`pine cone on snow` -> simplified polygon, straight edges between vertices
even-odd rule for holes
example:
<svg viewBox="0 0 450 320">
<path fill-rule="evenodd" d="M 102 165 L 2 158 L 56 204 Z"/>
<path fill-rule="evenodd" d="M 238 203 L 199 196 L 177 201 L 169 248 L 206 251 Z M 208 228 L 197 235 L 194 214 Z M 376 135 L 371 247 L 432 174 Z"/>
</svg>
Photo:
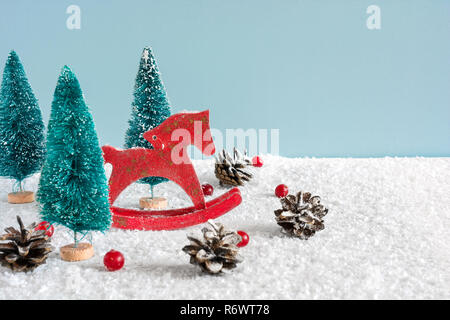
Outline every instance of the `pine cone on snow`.
<svg viewBox="0 0 450 320">
<path fill-rule="evenodd" d="M 275 218 L 278 224 L 288 233 L 296 236 L 301 239 L 305 240 L 314 235 L 316 232 L 324 229 L 324 222 L 322 218 L 328 213 L 328 209 L 321 204 L 319 196 L 313 196 L 308 192 L 299 192 L 295 195 L 289 195 L 281 199 L 282 209 L 275 210 Z"/>
<path fill-rule="evenodd" d="M 233 153 L 233 157 L 231 157 L 227 151 L 223 150 L 216 159 L 215 168 L 215 176 L 220 180 L 220 184 L 223 185 L 240 186 L 244 184 L 244 182 L 248 181 L 252 178 L 252 174 L 245 171 L 245 168 L 252 164 L 251 160 L 247 157 L 245 152 L 243 156 L 235 147 Z"/>
<path fill-rule="evenodd" d="M 242 239 L 240 235 L 233 231 L 226 230 L 222 224 L 208 221 L 212 228 L 202 228 L 203 238 L 204 239 L 193 236 L 187 236 L 191 243 L 182 249 L 185 252 L 190 255 L 190 264 L 199 265 L 202 270 L 211 274 L 215 274 L 228 271 L 236 267 L 238 263 L 242 261 L 238 253 L 239 249 L 237 245 Z"/>
<path fill-rule="evenodd" d="M 5 228 L 6 234 L 0 236 L 0 241 L 10 241 L 5 243 L 0 243 L 0 262 L 1 264 L 10 268 L 14 271 L 30 271 L 42 264 L 45 263 L 48 255 L 53 249 L 50 243 L 49 237 L 45 234 L 46 230 L 34 230 L 37 224 L 35 222 L 27 228 L 25 228 L 20 217 L 16 216 L 20 227 L 20 232 L 13 227 Z"/>
</svg>

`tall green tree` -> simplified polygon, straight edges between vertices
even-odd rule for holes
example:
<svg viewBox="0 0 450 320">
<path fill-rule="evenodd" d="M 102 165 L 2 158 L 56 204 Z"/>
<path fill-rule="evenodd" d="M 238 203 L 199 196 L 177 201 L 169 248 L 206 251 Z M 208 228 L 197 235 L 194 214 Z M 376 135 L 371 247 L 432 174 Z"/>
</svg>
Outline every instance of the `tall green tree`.
<svg viewBox="0 0 450 320">
<path fill-rule="evenodd" d="M 143 138 L 143 134 L 147 131 L 157 126 L 170 116 L 170 107 L 167 96 L 156 61 L 153 55 L 151 48 L 147 47 L 143 49 L 138 72 L 136 77 L 134 90 L 131 117 L 129 121 L 129 127 L 126 132 L 125 143 L 126 148 L 141 147 L 153 149 L 152 145 Z M 149 177 L 139 180 L 140 183 L 150 184 L 153 195 L 153 186 L 168 180 L 161 177 Z"/>
<path fill-rule="evenodd" d="M 41 169 L 45 156 L 45 147 L 44 126 L 41 112 L 36 98 L 29 83 L 22 65 L 18 56 L 15 51 L 11 51 L 9 55 L 4 69 L 0 97 L 0 175 L 6 177 L 16 180 L 20 191 L 23 191 L 23 180 Z"/>
<path fill-rule="evenodd" d="M 100 148 L 91 113 L 85 103 L 79 83 L 76 77 L 69 67 L 64 66 L 58 80 L 53 99 L 51 114 L 48 126 L 47 143 L 47 155 L 39 183 L 37 198 L 41 206 L 41 215 L 43 219 L 51 223 L 61 224 L 74 231 L 75 245 L 77 241 L 77 233 L 86 234 L 90 231 L 105 231 L 110 227 L 111 215 L 108 199 L 108 188 L 103 163 L 102 152 Z"/>
</svg>

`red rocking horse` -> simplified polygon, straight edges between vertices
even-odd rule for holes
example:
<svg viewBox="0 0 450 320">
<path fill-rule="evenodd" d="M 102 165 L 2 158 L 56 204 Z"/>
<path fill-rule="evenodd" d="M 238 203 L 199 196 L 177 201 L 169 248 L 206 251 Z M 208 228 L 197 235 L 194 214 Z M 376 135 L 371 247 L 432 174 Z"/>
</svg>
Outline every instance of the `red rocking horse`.
<svg viewBox="0 0 450 320">
<path fill-rule="evenodd" d="M 204 154 L 209 156 L 215 153 L 215 147 L 210 133 L 209 118 L 209 110 L 196 113 L 183 113 L 172 115 L 157 127 L 144 133 L 144 138 L 153 144 L 154 149 L 136 148 L 121 150 L 107 145 L 102 147 L 105 162 L 111 163 L 113 168 L 109 181 L 109 199 L 113 216 L 113 227 L 125 229 L 154 230 L 169 230 L 182 228 L 206 222 L 207 220 L 216 218 L 229 211 L 241 203 L 242 199 L 238 188 L 234 188 L 215 199 L 205 202 L 203 192 L 194 168 L 188 156 L 187 149 L 188 145 L 194 145 Z M 192 207 L 168 210 L 140 210 L 121 208 L 113 206 L 114 202 L 123 190 L 132 183 L 142 178 L 151 176 L 157 176 L 166 178 L 178 184 L 189 196 L 193 203 Z"/>
</svg>

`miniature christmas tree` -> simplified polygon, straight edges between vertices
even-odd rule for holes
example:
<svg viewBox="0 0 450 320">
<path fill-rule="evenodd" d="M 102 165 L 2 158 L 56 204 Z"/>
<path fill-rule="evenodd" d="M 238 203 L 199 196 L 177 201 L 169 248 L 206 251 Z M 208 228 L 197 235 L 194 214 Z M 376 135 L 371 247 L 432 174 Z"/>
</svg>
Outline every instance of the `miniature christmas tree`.
<svg viewBox="0 0 450 320">
<path fill-rule="evenodd" d="M 152 145 L 143 138 L 143 134 L 147 131 L 157 126 L 170 116 L 170 108 L 165 89 L 161 79 L 159 71 L 154 57 L 150 48 L 146 47 L 143 51 L 138 72 L 136 78 L 134 90 L 134 100 L 132 104 L 132 113 L 129 122 L 129 127 L 126 133 L 125 142 L 126 148 L 140 147 L 153 149 Z M 147 177 L 138 181 L 141 183 L 145 183 L 150 185 L 153 197 L 153 186 L 168 180 L 161 177 Z"/>
<path fill-rule="evenodd" d="M 13 203 L 17 203 L 30 202 L 34 200 L 34 193 L 23 191 L 23 185 L 24 179 L 41 169 L 43 161 L 45 157 L 45 149 L 44 126 L 40 109 L 31 87 L 27 79 L 24 69 L 17 54 L 13 50 L 9 55 L 4 69 L 2 85 L 0 95 L 0 175 L 6 177 L 17 180 L 13 191 L 19 191 L 8 194 L 8 200 Z"/>
<path fill-rule="evenodd" d="M 92 115 L 85 104 L 79 82 L 69 67 L 65 66 L 62 70 L 55 91 L 48 128 L 47 145 L 47 157 L 41 175 L 37 197 L 40 203 L 42 220 L 63 225 L 74 231 L 74 244 L 68 249 L 75 250 L 78 246 L 78 233 L 84 236 L 90 231 L 106 231 L 110 225 L 111 215 L 109 206 L 107 181 L 103 165 L 103 158 L 94 126 Z M 79 260 L 77 255 L 86 253 L 93 254 L 92 247 L 86 249 L 86 244 L 79 244 L 83 252 L 73 253 L 74 258 L 63 259 L 72 261 Z M 61 255 L 63 251 L 68 246 L 61 248 Z"/>
</svg>

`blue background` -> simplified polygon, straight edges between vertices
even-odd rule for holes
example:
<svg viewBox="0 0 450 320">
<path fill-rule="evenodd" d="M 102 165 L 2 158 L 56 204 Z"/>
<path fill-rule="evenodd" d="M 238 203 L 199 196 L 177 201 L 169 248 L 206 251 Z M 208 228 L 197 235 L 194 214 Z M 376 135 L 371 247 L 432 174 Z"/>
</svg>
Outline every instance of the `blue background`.
<svg viewBox="0 0 450 320">
<path fill-rule="evenodd" d="M 332 0 L 328 1 L 270 0 L 227 0 L 59 1 L 0 1 L 0 63 L 2 72 L 9 50 L 14 49 L 19 54 L 47 122 L 56 80 L 63 64 L 70 65 L 79 78 L 87 103 L 91 107 L 101 142 L 121 146 L 129 117 L 133 86 L 141 52 L 144 46 L 152 46 L 172 105 L 172 112 L 188 109 L 199 110 L 210 107 L 212 126 L 219 129 L 232 128 L 280 128 L 280 153 L 287 156 L 356 157 L 395 155 L 402 156 L 450 156 L 450 1 L 399 1 Z M 81 7 L 81 30 L 66 29 L 66 9 L 71 3 Z M 381 7 L 381 30 L 370 30 L 366 28 L 367 8 L 371 3 Z"/>
</svg>

